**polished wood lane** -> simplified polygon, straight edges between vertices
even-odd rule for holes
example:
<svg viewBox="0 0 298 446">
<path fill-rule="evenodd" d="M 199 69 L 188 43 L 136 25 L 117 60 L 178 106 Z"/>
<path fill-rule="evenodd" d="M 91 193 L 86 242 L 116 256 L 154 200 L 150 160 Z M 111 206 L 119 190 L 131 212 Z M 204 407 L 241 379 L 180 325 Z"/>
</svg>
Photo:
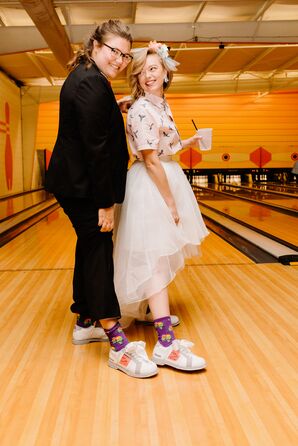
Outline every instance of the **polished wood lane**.
<svg viewBox="0 0 298 446">
<path fill-rule="evenodd" d="M 36 225 L 30 228 L 12 241 L 7 245 L 3 246 L 0 251 L 0 266 L 1 270 L 31 269 L 73 268 L 75 242 L 76 238 L 71 225 L 67 218 L 60 209 L 52 213 Z M 202 256 L 188 261 L 189 264 L 226 264 L 253 263 L 250 259 L 228 244 L 219 237 L 212 233 L 206 239 L 202 245 Z"/>
<path fill-rule="evenodd" d="M 231 217 L 248 224 L 254 228 L 279 239 L 289 243 L 294 246 L 298 246 L 297 217 L 295 216 L 285 214 L 271 209 L 260 204 L 255 204 L 236 198 L 228 198 L 227 196 L 207 197 L 198 196 L 199 202 L 200 202 Z"/>
<path fill-rule="evenodd" d="M 1 372 L 1 445 L 79 445 L 83 441 L 94 446 L 101 442 L 110 445 L 131 444 L 142 445 L 145 437 L 148 445 L 180 444 L 191 445 L 296 445 L 297 402 L 295 398 L 297 361 L 297 310 L 295 297 L 297 274 L 296 268 L 279 265 L 247 265 L 230 265 L 188 266 L 170 287 L 172 308 L 182 319 L 181 325 L 175 329 L 177 336 L 195 340 L 195 351 L 205 356 L 209 362 L 207 372 L 187 374 L 164 368 L 160 368 L 159 377 L 147 380 L 135 380 L 109 368 L 107 364 L 108 344 L 77 346 L 71 345 L 71 331 L 74 318 L 68 311 L 71 289 L 71 271 L 9 271 L 1 273 Z M 155 341 L 153 327 L 133 326 L 127 331 L 131 339 L 145 339 L 150 353 Z"/>
<path fill-rule="evenodd" d="M 43 202 L 52 196 L 44 190 L 37 190 L 39 191 L 29 192 L 10 197 L 0 198 L 0 221 L 4 219 L 20 212 L 31 207 Z"/>
<path fill-rule="evenodd" d="M 298 440 L 297 399 L 297 289 L 298 268 L 276 264 L 254 264 L 212 233 L 204 242 L 201 263 L 191 262 L 170 286 L 171 309 L 180 316 L 182 322 L 175 330 L 177 337 L 195 340 L 194 351 L 205 356 L 208 362 L 207 371 L 189 374 L 160 367 L 158 376 L 148 380 L 136 380 L 107 367 L 108 347 L 106 343 L 75 346 L 71 344 L 71 333 L 75 317 L 70 312 L 74 237 L 66 219 L 59 212 L 48 220 L 41 222 L 0 249 L 0 310 L 1 314 L 0 413 L 1 446 L 78 446 L 82 444 L 116 446 L 123 444 L 162 446 L 169 444 L 176 446 L 281 446 L 295 446 Z M 150 355 L 156 340 L 153 327 L 133 325 L 127 332 L 131 340 L 144 339 Z"/>
</svg>

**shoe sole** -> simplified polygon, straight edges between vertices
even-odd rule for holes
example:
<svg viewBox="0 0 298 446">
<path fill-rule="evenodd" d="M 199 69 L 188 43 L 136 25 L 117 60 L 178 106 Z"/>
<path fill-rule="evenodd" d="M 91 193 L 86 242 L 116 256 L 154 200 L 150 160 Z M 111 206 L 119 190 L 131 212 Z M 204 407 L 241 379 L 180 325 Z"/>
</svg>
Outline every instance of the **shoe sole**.
<svg viewBox="0 0 298 446">
<path fill-rule="evenodd" d="M 129 371 L 123 367 L 117 364 L 116 364 L 110 360 L 108 362 L 109 367 L 113 368 L 113 369 L 122 371 L 124 373 L 129 376 L 136 378 L 148 378 L 154 376 L 158 374 L 158 370 L 155 371 L 147 374 L 145 375 L 139 375 Z"/>
<path fill-rule="evenodd" d="M 207 365 L 206 363 L 200 367 L 190 368 L 178 366 L 165 360 L 166 361 L 161 360 L 160 358 L 152 357 L 151 359 L 156 365 L 161 366 L 165 366 L 165 365 L 179 370 L 186 371 L 196 371 L 204 369 L 208 366 Z"/>
<path fill-rule="evenodd" d="M 137 320 L 136 318 L 135 323 L 136 324 L 148 326 L 153 326 L 154 324 L 154 322 L 142 320 Z M 171 327 L 175 327 L 179 325 L 180 323 L 180 319 L 179 321 L 173 324 L 170 324 L 173 326 Z"/>
<path fill-rule="evenodd" d="M 108 342 L 108 338 L 104 339 L 98 338 L 88 338 L 90 339 L 82 340 L 78 340 L 72 339 L 72 343 L 75 345 L 82 345 L 95 342 Z"/>
</svg>

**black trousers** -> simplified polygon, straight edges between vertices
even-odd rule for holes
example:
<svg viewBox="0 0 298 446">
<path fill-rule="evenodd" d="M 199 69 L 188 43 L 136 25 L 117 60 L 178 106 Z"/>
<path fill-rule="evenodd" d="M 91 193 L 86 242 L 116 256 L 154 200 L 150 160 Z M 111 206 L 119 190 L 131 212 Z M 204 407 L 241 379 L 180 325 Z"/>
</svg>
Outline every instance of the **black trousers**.
<svg viewBox="0 0 298 446">
<path fill-rule="evenodd" d="M 56 196 L 57 200 L 70 220 L 75 230 L 77 237 L 74 272 L 73 279 L 73 298 L 74 302 L 71 306 L 71 312 L 80 314 L 84 318 L 90 318 L 94 321 L 99 319 L 120 318 L 120 310 L 114 287 L 113 276 L 114 277 L 112 232 L 100 232 L 98 225 L 98 210 L 95 206 L 92 200 L 77 198 L 65 198 L 60 196 Z"/>
</svg>

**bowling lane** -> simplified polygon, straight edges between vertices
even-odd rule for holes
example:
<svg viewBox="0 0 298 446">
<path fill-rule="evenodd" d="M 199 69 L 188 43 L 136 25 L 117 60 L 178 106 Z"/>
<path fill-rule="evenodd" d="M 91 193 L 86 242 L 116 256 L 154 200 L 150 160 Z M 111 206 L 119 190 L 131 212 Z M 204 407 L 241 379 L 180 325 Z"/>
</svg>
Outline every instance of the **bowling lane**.
<svg viewBox="0 0 298 446">
<path fill-rule="evenodd" d="M 298 199 L 298 189 L 294 186 L 287 185 L 283 185 L 271 183 L 255 183 L 251 184 L 247 183 L 243 183 L 240 181 L 236 181 L 238 182 L 233 182 L 230 184 L 221 182 L 220 184 L 230 185 L 234 185 L 240 188 L 270 192 L 270 193 L 284 195 L 292 197 L 297 197 Z"/>
<path fill-rule="evenodd" d="M 256 189 L 268 191 L 273 191 L 281 193 L 290 194 L 296 196 L 298 196 L 298 187 L 294 185 L 288 184 L 290 185 L 282 185 L 275 183 L 270 183 L 266 182 L 268 183 L 263 183 L 250 185 L 246 184 L 242 184 L 243 186 L 248 187 L 248 186 L 252 189 Z"/>
<path fill-rule="evenodd" d="M 47 200 L 51 195 L 44 190 L 39 190 L 37 191 L 29 192 L 24 194 L 5 198 L 0 200 L 0 221 L 12 216 L 43 202 Z"/>
<path fill-rule="evenodd" d="M 27 270 L 42 270 L 46 271 L 51 269 L 68 270 L 73 268 L 76 237 L 72 227 L 69 221 L 61 209 L 56 210 L 2 247 L 0 251 L 0 270 L 4 271 Z M 196 265 L 242 265 L 255 263 L 252 260 L 215 234 L 211 232 L 204 241 L 201 248 L 202 255 L 189 260 L 187 262 L 188 267 Z"/>
<path fill-rule="evenodd" d="M 258 190 L 283 195 L 287 195 L 291 197 L 297 197 L 298 199 L 298 189 L 292 186 L 288 186 L 277 184 L 270 183 L 266 183 L 256 184 L 258 183 L 251 184 L 245 183 L 241 183 L 241 181 L 237 181 L 237 182 L 229 184 L 227 183 L 219 183 L 221 184 L 225 184 L 229 186 L 233 185 L 244 189 Z"/>
<path fill-rule="evenodd" d="M 233 185 L 221 184 L 209 184 L 208 188 L 216 191 L 223 192 L 236 196 L 240 198 L 249 199 L 257 201 L 261 203 L 265 203 L 274 206 L 287 210 L 298 211 L 298 197 L 285 195 L 279 193 L 261 190 Z"/>
<path fill-rule="evenodd" d="M 249 202 L 235 197 L 231 197 L 202 188 L 193 188 L 199 204 L 205 205 L 211 209 L 219 212 L 238 221 L 248 225 L 254 229 L 261 231 L 281 241 L 285 242 L 294 249 L 296 249 L 298 242 L 297 217 L 285 214 L 274 210 L 260 204 Z"/>
</svg>

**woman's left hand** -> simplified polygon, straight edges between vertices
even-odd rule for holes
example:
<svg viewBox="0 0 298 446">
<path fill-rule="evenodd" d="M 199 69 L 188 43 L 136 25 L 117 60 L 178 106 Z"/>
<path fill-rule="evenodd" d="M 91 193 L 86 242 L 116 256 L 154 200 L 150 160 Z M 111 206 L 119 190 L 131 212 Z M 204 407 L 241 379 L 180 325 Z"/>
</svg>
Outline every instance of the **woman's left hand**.
<svg viewBox="0 0 298 446">
<path fill-rule="evenodd" d="M 203 138 L 197 134 L 199 133 L 196 133 L 196 134 L 189 138 L 181 141 L 182 145 L 182 148 L 184 148 L 188 146 L 192 146 L 197 147 L 199 146 L 199 140 Z"/>
<path fill-rule="evenodd" d="M 109 232 L 113 230 L 114 226 L 114 206 L 113 206 L 109 208 L 103 208 L 98 210 L 98 226 L 100 227 L 100 231 L 103 232 Z"/>
<path fill-rule="evenodd" d="M 199 140 L 203 138 L 197 134 L 199 133 L 197 133 L 190 138 L 189 139 L 190 143 L 189 141 L 189 145 L 199 146 Z"/>
</svg>

